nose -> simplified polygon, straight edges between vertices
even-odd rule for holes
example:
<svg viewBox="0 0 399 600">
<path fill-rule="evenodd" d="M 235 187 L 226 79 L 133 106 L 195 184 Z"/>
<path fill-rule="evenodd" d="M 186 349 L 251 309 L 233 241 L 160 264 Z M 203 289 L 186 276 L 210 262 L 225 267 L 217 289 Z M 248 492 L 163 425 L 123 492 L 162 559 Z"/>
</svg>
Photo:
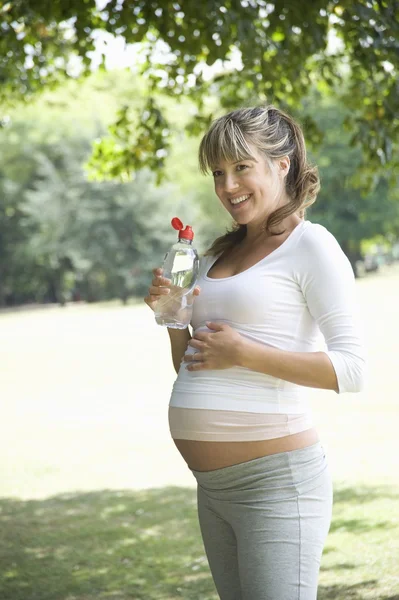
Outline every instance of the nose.
<svg viewBox="0 0 399 600">
<path fill-rule="evenodd" d="M 234 173 L 226 173 L 224 177 L 224 189 L 226 193 L 232 193 L 237 190 L 239 184 Z"/>
</svg>

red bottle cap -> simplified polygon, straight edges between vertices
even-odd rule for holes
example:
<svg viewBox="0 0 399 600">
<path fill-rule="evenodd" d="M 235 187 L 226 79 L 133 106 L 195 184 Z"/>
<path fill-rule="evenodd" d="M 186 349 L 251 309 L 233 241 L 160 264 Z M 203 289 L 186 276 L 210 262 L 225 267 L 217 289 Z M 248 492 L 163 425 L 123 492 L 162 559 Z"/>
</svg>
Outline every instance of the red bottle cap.
<svg viewBox="0 0 399 600">
<path fill-rule="evenodd" d="M 184 226 L 180 219 L 176 217 L 172 219 L 171 223 L 174 229 L 179 231 L 179 239 L 183 238 L 189 240 L 193 240 L 194 236 L 191 226 L 187 225 L 183 231 Z"/>
</svg>

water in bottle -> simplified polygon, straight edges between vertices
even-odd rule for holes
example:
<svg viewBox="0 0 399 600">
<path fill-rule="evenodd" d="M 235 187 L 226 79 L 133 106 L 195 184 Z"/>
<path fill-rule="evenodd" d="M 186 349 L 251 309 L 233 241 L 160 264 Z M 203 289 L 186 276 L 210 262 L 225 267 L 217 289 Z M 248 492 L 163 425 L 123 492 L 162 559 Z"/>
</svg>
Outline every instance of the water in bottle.
<svg viewBox="0 0 399 600">
<path fill-rule="evenodd" d="M 157 324 L 168 327 L 178 329 L 186 328 L 191 320 L 194 296 L 193 292 L 198 277 L 199 267 L 199 260 L 197 252 L 192 243 L 194 235 L 191 226 L 184 227 L 181 221 L 176 216 L 172 221 L 172 226 L 179 231 L 178 242 L 174 244 L 170 250 L 165 256 L 162 277 L 171 279 L 170 291 L 169 295 L 162 295 L 156 304 L 155 319 Z"/>
</svg>

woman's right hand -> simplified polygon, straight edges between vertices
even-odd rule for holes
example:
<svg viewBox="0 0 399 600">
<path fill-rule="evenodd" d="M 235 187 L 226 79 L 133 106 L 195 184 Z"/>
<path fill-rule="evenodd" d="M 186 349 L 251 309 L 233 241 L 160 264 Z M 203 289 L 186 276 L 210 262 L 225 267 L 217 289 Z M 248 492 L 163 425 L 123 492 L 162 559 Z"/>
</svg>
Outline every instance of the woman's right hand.
<svg viewBox="0 0 399 600">
<path fill-rule="evenodd" d="M 170 294 L 171 280 L 162 277 L 163 268 L 155 268 L 152 272 L 154 276 L 152 280 L 152 285 L 149 287 L 148 294 L 144 299 L 144 301 L 151 309 L 155 312 L 157 303 L 161 296 Z M 198 296 L 200 292 L 200 288 L 196 286 L 193 291 L 193 296 Z"/>
</svg>

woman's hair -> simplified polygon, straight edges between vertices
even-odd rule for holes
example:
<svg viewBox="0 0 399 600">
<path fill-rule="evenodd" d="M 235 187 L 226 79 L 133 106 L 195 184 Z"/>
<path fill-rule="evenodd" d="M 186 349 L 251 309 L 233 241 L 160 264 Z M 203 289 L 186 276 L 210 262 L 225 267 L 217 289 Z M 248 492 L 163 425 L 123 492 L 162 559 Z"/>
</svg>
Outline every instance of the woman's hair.
<svg viewBox="0 0 399 600">
<path fill-rule="evenodd" d="M 264 230 L 270 235 L 278 235 L 284 232 L 273 233 L 270 229 L 276 227 L 287 217 L 295 213 L 302 219 L 305 214 L 306 208 L 315 202 L 320 186 L 317 167 L 310 165 L 307 161 L 305 142 L 301 128 L 290 115 L 273 106 L 274 105 L 237 109 L 215 120 L 201 142 L 199 150 L 199 159 L 200 169 L 204 174 L 211 170 L 223 160 L 236 162 L 253 158 L 250 145 L 254 146 L 265 158 L 270 168 L 274 170 L 274 161 L 285 156 L 290 157 L 290 167 L 285 180 L 285 189 L 289 199 L 288 203 L 272 212 L 265 223 Z M 217 255 L 239 243 L 246 236 L 246 226 L 233 222 L 233 229 L 227 230 L 226 234 L 216 239 L 204 255 Z"/>
</svg>

